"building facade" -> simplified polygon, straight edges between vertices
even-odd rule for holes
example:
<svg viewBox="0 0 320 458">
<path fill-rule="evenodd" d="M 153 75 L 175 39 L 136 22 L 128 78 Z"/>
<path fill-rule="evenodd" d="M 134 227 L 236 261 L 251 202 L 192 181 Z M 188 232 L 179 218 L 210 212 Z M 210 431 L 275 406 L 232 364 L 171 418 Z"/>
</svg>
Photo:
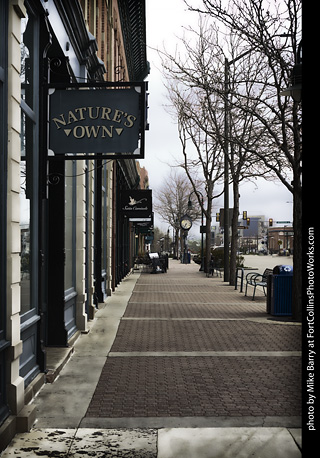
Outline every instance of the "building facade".
<svg viewBox="0 0 320 458">
<path fill-rule="evenodd" d="M 244 253 L 250 253 L 267 252 L 267 222 L 265 216 L 250 216 L 248 220 L 244 220 L 240 221 L 240 226 L 244 225 L 247 229 L 240 229 L 240 239 L 239 244 L 240 250 Z"/>
<path fill-rule="evenodd" d="M 288 226 L 273 226 L 273 219 L 268 219 L 264 216 L 250 216 L 249 221 L 241 220 L 239 222 L 239 226 L 246 226 L 246 229 L 239 229 L 239 249 L 245 254 L 261 252 L 267 254 L 284 254 L 288 255 L 293 253 L 293 244 L 294 236 L 293 229 L 288 220 Z"/>
<path fill-rule="evenodd" d="M 34 420 L 34 411 L 29 402 L 45 381 L 46 357 L 48 347 L 66 347 L 71 345 L 79 333 L 86 330 L 88 320 L 94 319 L 95 310 L 102 305 L 132 268 L 136 247 L 133 223 L 121 213 L 121 194 L 124 190 L 140 188 L 140 177 L 135 158 L 52 158 L 48 149 L 48 84 L 65 85 L 87 82 L 112 82 L 143 81 L 148 73 L 145 39 L 145 1 L 105 0 L 10 0 L 0 2 L 0 23 L 3 36 L 0 46 L 0 205 L 1 212 L 0 231 L 0 448 L 5 447 L 15 433 L 29 429 Z"/>
<path fill-rule="evenodd" d="M 268 228 L 268 249 L 270 254 L 289 255 L 293 255 L 293 250 L 294 232 L 292 226 L 279 226 L 273 227 Z"/>
</svg>

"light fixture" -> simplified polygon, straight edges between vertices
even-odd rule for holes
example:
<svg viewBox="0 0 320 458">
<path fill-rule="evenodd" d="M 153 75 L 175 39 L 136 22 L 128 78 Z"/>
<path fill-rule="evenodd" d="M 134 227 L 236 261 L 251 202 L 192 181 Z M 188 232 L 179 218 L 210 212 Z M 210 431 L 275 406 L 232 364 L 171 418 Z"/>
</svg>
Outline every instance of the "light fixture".
<svg viewBox="0 0 320 458">
<path fill-rule="evenodd" d="M 291 73 L 290 79 L 291 85 L 287 88 L 281 91 L 280 94 L 282 96 L 292 96 L 293 100 L 299 103 L 302 101 L 302 41 L 301 41 L 298 48 L 297 57 L 297 62 L 294 66 Z"/>
</svg>

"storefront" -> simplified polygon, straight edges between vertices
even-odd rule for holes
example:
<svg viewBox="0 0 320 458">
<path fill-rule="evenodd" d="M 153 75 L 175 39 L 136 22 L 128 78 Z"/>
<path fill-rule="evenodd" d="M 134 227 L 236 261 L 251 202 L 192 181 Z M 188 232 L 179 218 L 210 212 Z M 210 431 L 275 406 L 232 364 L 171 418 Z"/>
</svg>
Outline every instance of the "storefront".
<svg viewBox="0 0 320 458">
<path fill-rule="evenodd" d="M 35 409 L 27 405 L 35 392 L 45 379 L 47 347 L 69 347 L 79 333 L 87 330 L 87 321 L 94 318 L 95 310 L 107 301 L 108 297 L 133 266 L 134 232 L 129 220 L 122 215 L 119 204 L 122 190 L 138 188 L 140 179 L 135 162 L 144 146 L 141 130 L 145 128 L 144 119 L 118 106 L 113 108 L 112 117 L 110 106 L 104 103 L 103 121 L 114 121 L 115 126 L 105 125 L 99 128 L 105 142 L 113 136 L 118 142 L 119 151 L 126 153 L 119 158 L 111 147 L 106 148 L 108 155 L 96 155 L 88 143 L 80 158 L 77 151 L 61 151 L 71 137 L 77 141 L 95 139 L 96 127 L 68 125 L 62 131 L 66 138 L 56 147 L 52 140 L 59 137 L 51 131 L 50 120 L 58 126 L 76 121 L 74 112 L 67 110 L 67 118 L 60 118 L 60 123 L 49 118 L 54 93 L 59 85 L 76 95 L 81 102 L 78 113 L 84 118 L 85 110 L 82 103 L 91 88 L 82 86 L 94 81 L 96 86 L 118 75 L 123 80 L 116 85 L 124 84 L 123 78 L 131 78 L 135 81 L 146 75 L 145 40 L 140 40 L 141 34 L 122 37 L 120 24 L 127 32 L 139 18 L 140 32 L 145 30 L 143 1 L 129 3 L 125 1 L 101 2 L 101 8 L 95 9 L 92 1 L 42 0 L 12 0 L 0 3 L 0 24 L 3 35 L 0 45 L 0 249 L 0 437 L 7 441 L 11 432 L 25 427 L 34 421 Z M 140 111 L 145 111 L 145 85 L 118 90 L 123 94 L 128 89 Z M 107 31 L 97 40 L 89 28 L 105 17 Z M 128 149 L 124 136 L 134 132 L 136 119 L 136 136 L 139 140 L 139 148 Z M 132 38 L 142 49 L 137 62 L 131 55 L 129 71 L 126 62 L 127 53 L 132 53 Z M 119 75 L 115 72 L 120 61 L 125 70 Z M 108 46 L 97 47 L 104 36 L 108 41 Z M 113 90 L 101 85 L 100 94 Z M 88 115 L 95 117 L 88 103 Z M 103 49 L 106 65 L 101 58 Z M 97 18 L 104 11 L 107 15 Z M 4 443 L 0 441 L 0 450 Z"/>
<path fill-rule="evenodd" d="M 8 117 L 8 70 L 8 6 L 7 2 L 0 2 L 0 29 L 2 32 L 2 39 L 0 43 L 0 222 L 1 220 L 0 229 L 0 425 L 8 413 L 6 379 L 6 350 L 10 344 L 7 338 L 7 328 L 6 324 L 7 308 L 7 296 L 6 292 L 7 284 L 7 269 L 6 267 L 7 261 L 7 176 L 6 172 L 7 168 L 8 153 L 7 149 L 8 133 L 7 129 Z"/>
</svg>

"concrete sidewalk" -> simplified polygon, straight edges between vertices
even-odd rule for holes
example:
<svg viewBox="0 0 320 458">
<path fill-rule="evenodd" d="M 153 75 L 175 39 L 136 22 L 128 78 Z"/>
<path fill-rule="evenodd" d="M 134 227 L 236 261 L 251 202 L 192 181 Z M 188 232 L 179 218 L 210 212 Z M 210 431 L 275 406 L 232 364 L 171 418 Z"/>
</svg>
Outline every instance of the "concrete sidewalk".
<svg viewBox="0 0 320 458">
<path fill-rule="evenodd" d="M 80 337 L 76 343 L 72 357 L 53 384 L 46 384 L 34 401 L 37 407 L 37 421 L 31 433 L 18 435 L 0 457 L 67 456 L 73 457 L 96 456 L 212 458 L 260 456 L 288 458 L 301 456 L 301 326 L 289 320 L 277 319 L 266 314 L 266 302 L 263 293 L 257 293 L 255 301 L 226 284 L 218 277 L 206 278 L 196 264 L 185 265 L 172 260 L 167 274 L 132 274 L 123 281 L 104 308 L 98 311 L 89 333 Z"/>
</svg>

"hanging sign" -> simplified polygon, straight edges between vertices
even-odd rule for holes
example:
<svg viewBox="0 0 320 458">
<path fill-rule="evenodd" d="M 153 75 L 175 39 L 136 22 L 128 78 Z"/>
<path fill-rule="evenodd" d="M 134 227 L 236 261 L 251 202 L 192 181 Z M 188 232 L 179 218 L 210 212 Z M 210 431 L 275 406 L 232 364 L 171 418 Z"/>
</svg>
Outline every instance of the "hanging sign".
<svg viewBox="0 0 320 458">
<path fill-rule="evenodd" d="M 144 157 L 145 101 L 145 88 L 144 83 L 130 87 L 130 83 L 126 83 L 126 87 L 116 88 L 109 88 L 104 86 L 96 88 L 76 87 L 61 88 L 55 87 L 49 89 L 49 156 L 70 155 L 72 159 L 76 158 L 93 157 L 103 158 L 107 157 L 118 158 L 130 157 L 139 158 Z"/>
<path fill-rule="evenodd" d="M 144 221 L 151 221 L 152 213 L 152 190 L 123 190 L 121 193 L 121 209 L 123 214 L 128 217 L 133 221 L 136 219 L 141 222 Z"/>
<path fill-rule="evenodd" d="M 153 212 L 152 212 L 149 218 L 129 218 L 129 220 L 135 223 L 135 230 L 141 233 L 150 231 L 151 228 L 153 228 L 154 222 L 154 216 Z"/>
</svg>

